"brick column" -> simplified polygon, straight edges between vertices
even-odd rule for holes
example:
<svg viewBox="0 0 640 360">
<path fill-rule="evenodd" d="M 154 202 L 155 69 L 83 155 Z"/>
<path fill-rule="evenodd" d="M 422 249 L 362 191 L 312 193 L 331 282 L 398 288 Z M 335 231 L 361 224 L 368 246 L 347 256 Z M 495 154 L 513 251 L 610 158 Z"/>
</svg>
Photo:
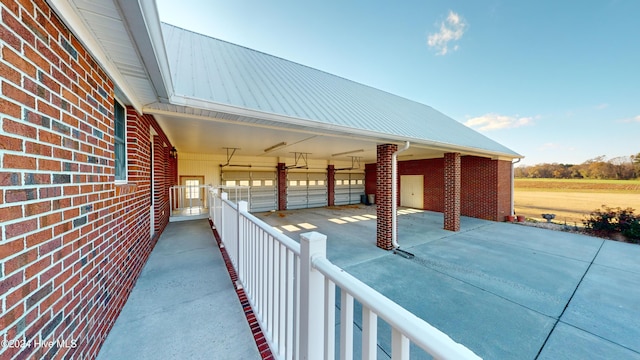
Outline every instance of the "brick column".
<svg viewBox="0 0 640 360">
<path fill-rule="evenodd" d="M 444 216 L 444 230 L 459 231 L 460 229 L 460 215 L 461 203 L 460 199 L 461 191 L 461 160 L 460 153 L 445 153 L 444 158 L 444 187 L 445 193 Z"/>
<path fill-rule="evenodd" d="M 335 165 L 328 165 L 327 172 L 327 179 L 328 201 L 328 206 L 334 206 L 335 204 Z"/>
<path fill-rule="evenodd" d="M 392 218 L 394 215 L 392 212 L 392 202 L 397 200 L 392 198 L 392 154 L 397 151 L 398 146 L 394 144 L 380 144 L 377 147 L 376 195 L 377 235 L 376 246 L 389 251 L 393 248 L 392 241 Z"/>
<path fill-rule="evenodd" d="M 277 168 L 277 176 L 278 206 L 278 210 L 286 210 L 287 198 L 287 176 L 286 167 L 285 163 L 278 163 Z"/>
</svg>

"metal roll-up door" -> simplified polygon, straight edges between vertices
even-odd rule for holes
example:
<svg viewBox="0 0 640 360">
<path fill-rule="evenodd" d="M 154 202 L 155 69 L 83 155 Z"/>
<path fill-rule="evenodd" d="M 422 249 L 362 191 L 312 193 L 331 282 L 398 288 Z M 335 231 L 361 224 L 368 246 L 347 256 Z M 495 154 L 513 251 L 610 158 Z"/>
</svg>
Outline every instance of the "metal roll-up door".
<svg viewBox="0 0 640 360">
<path fill-rule="evenodd" d="M 351 173 L 349 181 L 349 191 L 350 197 L 349 204 L 357 204 L 361 202 L 361 196 L 365 194 L 365 173 Z"/>
<path fill-rule="evenodd" d="M 308 176 L 308 207 L 323 207 L 328 205 L 328 195 L 327 180 L 327 176 L 325 172 L 321 173 L 315 173 L 311 172 L 307 174 Z"/>
<path fill-rule="evenodd" d="M 222 174 L 222 185 L 229 186 L 249 186 L 249 211 L 254 212 L 268 211 L 277 209 L 277 180 L 275 171 L 259 171 L 255 172 L 245 171 L 224 171 Z"/>
<path fill-rule="evenodd" d="M 334 194 L 335 192 L 334 203 L 336 205 L 345 205 L 350 204 L 350 173 L 335 173 L 335 181 Z"/>
<path fill-rule="evenodd" d="M 307 185 L 307 173 L 297 172 L 287 172 L 287 209 L 302 209 L 308 207 L 307 192 L 308 192 Z"/>
<path fill-rule="evenodd" d="M 276 172 L 272 171 L 266 172 L 251 172 L 250 203 L 250 211 L 255 212 L 260 212 L 264 211 L 277 210 L 277 181 Z"/>
<path fill-rule="evenodd" d="M 327 206 L 328 202 L 327 177 L 326 173 L 322 172 L 288 172 L 287 177 L 287 209 L 298 209 Z"/>
</svg>

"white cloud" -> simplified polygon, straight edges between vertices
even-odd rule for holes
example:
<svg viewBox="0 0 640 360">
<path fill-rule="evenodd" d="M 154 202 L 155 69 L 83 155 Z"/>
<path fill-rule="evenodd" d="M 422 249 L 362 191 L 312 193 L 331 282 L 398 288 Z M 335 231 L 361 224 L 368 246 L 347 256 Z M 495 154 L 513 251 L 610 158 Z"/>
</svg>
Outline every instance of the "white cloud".
<svg viewBox="0 0 640 360">
<path fill-rule="evenodd" d="M 455 43 L 451 49 L 449 43 L 460 39 L 466 31 L 467 24 L 463 18 L 458 14 L 450 10 L 446 19 L 440 23 L 440 27 L 439 31 L 428 36 L 428 43 L 429 47 L 436 49 L 438 55 L 445 55 L 449 52 L 458 50 L 459 46 Z"/>
<path fill-rule="evenodd" d="M 526 117 L 503 115 L 490 113 L 481 116 L 468 119 L 464 124 L 480 131 L 488 131 L 509 128 L 515 128 L 533 124 L 535 117 Z"/>
<path fill-rule="evenodd" d="M 618 122 L 625 123 L 640 122 L 640 115 L 630 118 L 623 119 L 618 121 Z"/>
</svg>

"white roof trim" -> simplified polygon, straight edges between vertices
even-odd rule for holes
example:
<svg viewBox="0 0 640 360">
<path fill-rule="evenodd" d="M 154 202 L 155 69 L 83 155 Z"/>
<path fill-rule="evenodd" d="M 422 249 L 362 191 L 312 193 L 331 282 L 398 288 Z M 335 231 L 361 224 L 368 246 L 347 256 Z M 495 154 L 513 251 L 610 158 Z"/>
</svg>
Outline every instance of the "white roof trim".
<svg viewBox="0 0 640 360">
<path fill-rule="evenodd" d="M 91 54 L 98 63 L 111 78 L 116 86 L 120 89 L 123 94 L 136 110 L 140 113 L 142 112 L 142 105 L 136 97 L 134 92 L 126 85 L 127 83 L 120 73 L 117 67 L 111 60 L 108 55 L 104 53 L 99 43 L 97 42 L 92 33 L 86 26 L 82 19 L 68 2 L 63 0 L 46 0 L 49 4 L 72 32 Z"/>
</svg>

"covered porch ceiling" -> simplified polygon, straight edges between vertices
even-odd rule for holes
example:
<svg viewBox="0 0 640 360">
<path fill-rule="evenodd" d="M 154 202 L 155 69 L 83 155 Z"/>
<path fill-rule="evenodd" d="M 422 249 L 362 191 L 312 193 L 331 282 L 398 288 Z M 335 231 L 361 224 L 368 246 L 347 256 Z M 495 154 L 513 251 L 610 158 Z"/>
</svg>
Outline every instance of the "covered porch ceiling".
<svg viewBox="0 0 640 360">
<path fill-rule="evenodd" d="M 377 144 L 388 143 L 396 143 L 401 147 L 404 143 L 399 140 L 392 140 L 381 137 L 364 136 L 353 133 L 332 131 L 319 131 L 319 129 L 300 126 L 287 127 L 277 126 L 267 121 L 255 122 L 238 121 L 194 113 L 194 109 L 181 109 L 176 112 L 175 107 L 155 106 L 145 108 L 145 113 L 153 115 L 179 153 L 212 154 L 227 154 L 227 148 L 236 148 L 235 156 L 293 158 L 297 152 L 308 154 L 308 159 L 335 161 L 351 161 L 352 157 L 360 158 L 362 163 L 375 163 L 377 156 Z M 443 157 L 445 152 L 461 150 L 432 147 L 417 143 L 411 143 L 411 147 L 400 156 L 400 160 L 413 160 Z M 468 151 L 462 155 L 487 155 Z M 168 110 L 158 108 L 174 108 Z"/>
</svg>

